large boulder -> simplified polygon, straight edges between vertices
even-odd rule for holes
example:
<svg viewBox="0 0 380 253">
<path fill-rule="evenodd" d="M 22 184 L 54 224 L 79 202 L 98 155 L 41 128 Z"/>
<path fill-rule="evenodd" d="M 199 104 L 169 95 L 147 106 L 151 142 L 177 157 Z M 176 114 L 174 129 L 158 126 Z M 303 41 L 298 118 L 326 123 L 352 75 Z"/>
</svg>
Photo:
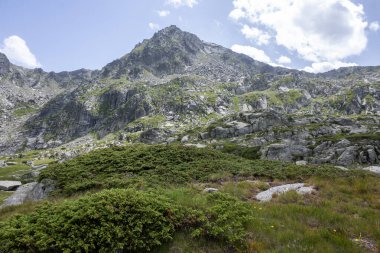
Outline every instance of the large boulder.
<svg viewBox="0 0 380 253">
<path fill-rule="evenodd" d="M 161 143 L 165 141 L 165 136 L 161 129 L 149 129 L 141 133 L 140 137 L 140 141 L 144 143 L 149 144 Z"/>
<path fill-rule="evenodd" d="M 311 154 L 311 150 L 306 147 L 302 145 L 293 144 L 287 143 L 274 143 L 276 144 L 272 144 L 267 147 L 266 156 L 265 158 L 269 160 L 274 160 L 287 161 L 289 162 L 295 160 L 304 159 L 310 155 Z"/>
<path fill-rule="evenodd" d="M 338 165 L 347 166 L 354 164 L 358 159 L 357 158 L 359 154 L 357 146 L 349 146 L 351 147 L 347 147 L 337 160 L 337 163 Z"/>
<path fill-rule="evenodd" d="M 272 144 L 268 146 L 266 154 L 266 158 L 269 160 L 274 160 L 291 161 L 292 159 L 292 157 L 290 151 L 289 145 L 276 143 L 277 144 Z"/>
<path fill-rule="evenodd" d="M 33 182 L 21 186 L 9 197 L 5 200 L 1 207 L 3 207 L 22 204 L 26 201 L 35 201 L 43 199 L 47 197 L 48 193 L 52 191 L 54 188 L 52 184 L 50 183 L 41 183 Z"/>
<path fill-rule="evenodd" d="M 19 181 L 0 181 L 0 190 L 7 191 L 11 191 L 16 189 L 23 184 Z"/>
</svg>

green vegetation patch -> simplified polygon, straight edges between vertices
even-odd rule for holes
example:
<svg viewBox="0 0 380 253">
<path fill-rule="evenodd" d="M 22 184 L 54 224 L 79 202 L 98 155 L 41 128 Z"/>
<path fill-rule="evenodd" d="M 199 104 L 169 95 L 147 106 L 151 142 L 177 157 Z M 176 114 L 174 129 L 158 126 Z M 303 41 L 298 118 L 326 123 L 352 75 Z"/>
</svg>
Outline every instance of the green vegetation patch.
<svg viewBox="0 0 380 253">
<path fill-rule="evenodd" d="M 0 168 L 0 180 L 13 180 L 15 179 L 14 176 L 19 176 L 30 170 L 30 166 L 29 166 L 25 164 L 17 164 L 15 165 L 8 166 L 6 167 Z"/>
<path fill-rule="evenodd" d="M 353 142 L 359 142 L 363 140 L 369 140 L 376 141 L 380 141 L 380 133 L 357 133 L 355 134 L 338 134 L 334 135 L 324 136 L 317 138 L 318 142 L 330 141 L 337 142 L 343 139 L 346 139 Z"/>
<path fill-rule="evenodd" d="M 316 166 L 299 166 L 289 163 L 260 160 L 251 160 L 207 148 L 203 149 L 178 145 L 135 145 L 124 147 L 116 147 L 94 151 L 90 153 L 61 164 L 52 164 L 40 174 L 40 180 L 47 178 L 54 180 L 57 188 L 56 194 L 70 195 L 89 190 L 109 188 L 124 188 L 128 187 L 145 188 L 173 185 L 184 185 L 194 182 L 209 182 L 215 174 L 224 175 L 231 175 L 235 177 L 255 177 L 300 180 L 317 175 L 328 177 L 339 177 L 350 176 L 353 172 L 339 170 L 330 165 Z M 221 181 L 229 178 L 220 178 Z"/>
<path fill-rule="evenodd" d="M 260 151 L 260 147 L 250 147 L 242 146 L 237 144 L 231 143 L 224 143 L 223 145 L 223 149 L 219 150 L 222 151 L 220 152 L 227 153 L 242 157 L 246 159 L 255 160 L 260 159 L 261 155 Z"/>
<path fill-rule="evenodd" d="M 29 107 L 27 108 L 19 108 L 14 110 L 13 112 L 14 116 L 19 117 L 34 113 L 38 110 L 35 108 Z"/>
<path fill-rule="evenodd" d="M 120 250 L 129 251 L 148 251 L 166 241 L 171 239 L 177 220 L 180 216 L 178 207 L 165 198 L 147 193 L 128 190 L 109 190 L 100 193 L 84 196 L 78 199 L 64 201 L 58 204 L 45 204 L 37 208 L 35 212 L 22 216 L 17 216 L 1 224 L 0 239 L 0 252 L 6 252 L 79 252 L 114 252 Z"/>
</svg>

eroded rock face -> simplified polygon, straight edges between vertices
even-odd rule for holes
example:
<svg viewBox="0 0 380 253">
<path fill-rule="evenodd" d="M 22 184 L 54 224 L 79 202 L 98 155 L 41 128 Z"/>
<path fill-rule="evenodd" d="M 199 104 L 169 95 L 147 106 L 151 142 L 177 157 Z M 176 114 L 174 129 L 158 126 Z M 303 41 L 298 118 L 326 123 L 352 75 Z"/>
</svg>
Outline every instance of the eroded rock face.
<svg viewBox="0 0 380 253">
<path fill-rule="evenodd" d="M 0 75 L 3 75 L 9 72 L 10 70 L 10 63 L 8 59 L 4 54 L 0 53 Z"/>
</svg>

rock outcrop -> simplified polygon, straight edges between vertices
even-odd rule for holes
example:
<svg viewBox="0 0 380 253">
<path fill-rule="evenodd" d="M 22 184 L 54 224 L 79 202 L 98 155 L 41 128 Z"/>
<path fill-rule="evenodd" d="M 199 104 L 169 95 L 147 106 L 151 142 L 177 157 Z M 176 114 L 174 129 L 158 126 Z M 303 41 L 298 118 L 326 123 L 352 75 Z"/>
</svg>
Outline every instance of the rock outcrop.
<svg viewBox="0 0 380 253">
<path fill-rule="evenodd" d="M 303 183 L 298 183 L 294 184 L 289 184 L 277 186 L 271 188 L 256 195 L 256 199 L 263 202 L 269 201 L 272 199 L 273 195 L 277 195 L 282 194 L 289 191 L 294 190 L 298 193 L 301 194 L 310 194 L 314 189 L 314 188 L 310 186 L 306 186 L 305 187 Z"/>
</svg>

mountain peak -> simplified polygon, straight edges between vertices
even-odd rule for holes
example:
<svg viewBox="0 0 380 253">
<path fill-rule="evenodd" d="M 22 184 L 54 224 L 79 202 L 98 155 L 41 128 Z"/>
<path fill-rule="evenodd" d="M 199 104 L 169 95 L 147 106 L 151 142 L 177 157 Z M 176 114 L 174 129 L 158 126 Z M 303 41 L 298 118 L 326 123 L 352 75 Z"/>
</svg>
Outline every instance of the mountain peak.
<svg viewBox="0 0 380 253">
<path fill-rule="evenodd" d="M 178 32 L 185 32 L 183 31 L 175 25 L 171 25 L 169 26 L 164 28 L 158 31 L 157 33 L 161 33 L 168 34 Z"/>
<path fill-rule="evenodd" d="M 142 43 L 137 44 L 130 54 L 125 57 L 126 64 L 121 67 L 127 65 L 132 73 L 140 73 L 143 68 L 158 76 L 183 72 L 186 67 L 192 64 L 197 54 L 204 49 L 204 44 L 196 35 L 183 31 L 173 24 L 155 33 L 151 39 L 144 40 Z"/>
<path fill-rule="evenodd" d="M 4 74 L 8 72 L 9 72 L 10 67 L 10 63 L 8 59 L 5 54 L 4 54 L 0 52 L 0 75 Z"/>
</svg>

